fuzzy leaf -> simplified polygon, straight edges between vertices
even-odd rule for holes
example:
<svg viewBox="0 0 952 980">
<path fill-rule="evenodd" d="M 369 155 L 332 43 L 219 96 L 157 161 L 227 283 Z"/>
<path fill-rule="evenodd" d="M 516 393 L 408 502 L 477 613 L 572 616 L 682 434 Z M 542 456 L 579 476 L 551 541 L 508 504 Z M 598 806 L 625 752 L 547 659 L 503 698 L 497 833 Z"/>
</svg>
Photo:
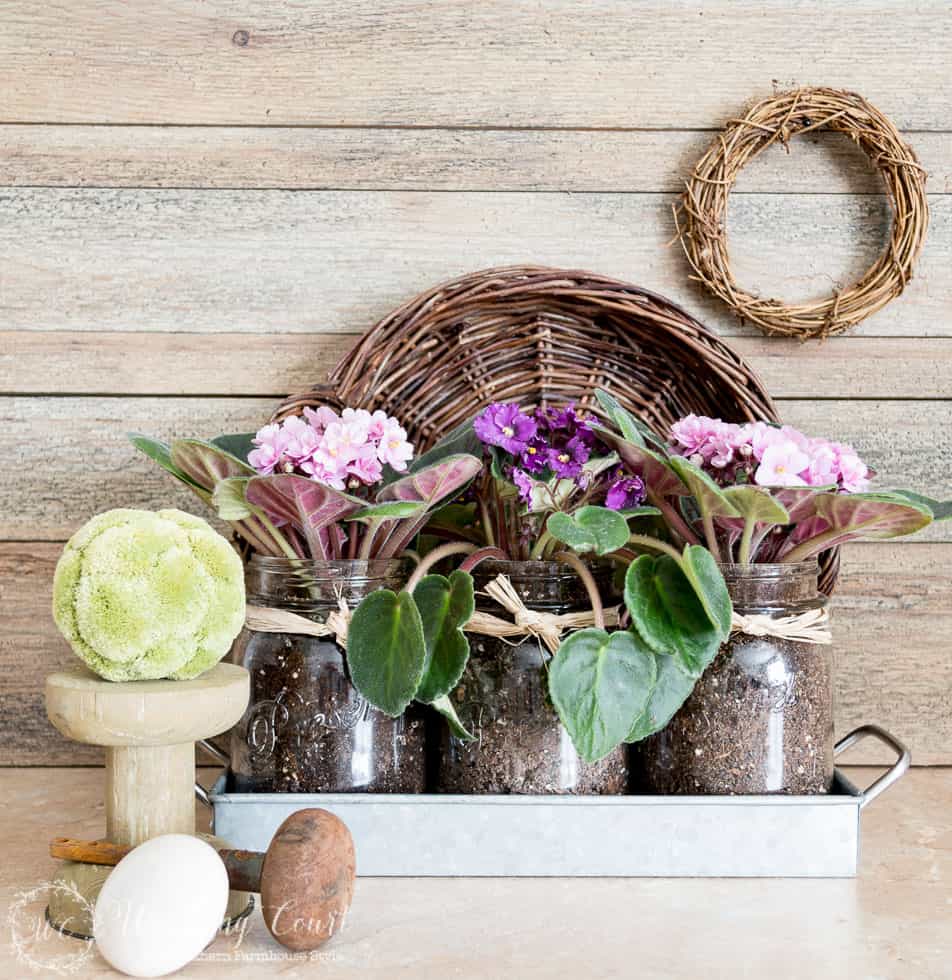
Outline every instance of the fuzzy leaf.
<svg viewBox="0 0 952 980">
<path fill-rule="evenodd" d="M 177 479 L 184 483 L 207 503 L 210 499 L 209 492 L 210 488 L 200 485 L 172 462 L 170 447 L 164 443 L 139 433 L 129 432 L 126 436 L 134 446 L 145 455 L 156 462 Z"/>
<path fill-rule="evenodd" d="M 624 516 L 617 512 L 604 507 L 590 505 L 581 507 L 572 515 L 562 512 L 553 513 L 548 519 L 546 526 L 549 533 L 558 540 L 566 544 L 578 553 L 593 553 L 602 556 L 626 546 L 629 536 L 628 524 Z"/>
<path fill-rule="evenodd" d="M 345 520 L 370 522 L 387 519 L 393 520 L 414 517 L 425 511 L 425 506 L 408 501 L 395 501 L 379 504 L 372 504 L 364 507 L 349 515 Z"/>
<path fill-rule="evenodd" d="M 245 493 L 248 502 L 264 511 L 273 520 L 288 521 L 303 534 L 312 557 L 330 559 L 334 556 L 328 553 L 322 531 L 360 509 L 359 501 L 311 479 L 293 474 L 274 474 L 267 476 L 255 476 L 248 480 Z"/>
<path fill-rule="evenodd" d="M 396 593 L 386 589 L 380 589 L 365 597 L 353 614 L 348 630 L 347 661 L 354 686 L 370 703 L 393 718 L 402 714 L 418 689 L 423 673 L 426 651 L 422 621 L 413 597 L 404 591 Z"/>
<path fill-rule="evenodd" d="M 829 522 L 830 528 L 825 535 L 832 535 L 832 539 L 825 542 L 822 547 L 828 548 L 858 537 L 883 539 L 911 534 L 932 522 L 932 512 L 927 506 L 914 502 L 905 496 L 889 493 L 858 493 L 846 494 L 822 493 L 816 499 L 816 515 Z"/>
<path fill-rule="evenodd" d="M 418 472 L 444 460 L 451 456 L 466 455 L 481 457 L 484 446 L 474 432 L 472 420 L 467 420 L 456 427 L 440 439 L 435 445 L 412 461 L 409 467 L 411 473 Z"/>
<path fill-rule="evenodd" d="M 652 499 L 684 494 L 688 492 L 683 482 L 669 464 L 669 458 L 643 446 L 637 445 L 622 438 L 612 431 L 600 426 L 591 426 L 601 440 L 611 447 L 630 472 L 642 478 Z"/>
<path fill-rule="evenodd" d="M 638 716 L 644 711 L 655 682 L 655 657 L 631 631 L 608 632 L 595 628 L 586 628 L 573 633 L 563 641 L 549 667 L 549 691 L 552 701 L 580 756 L 589 764 L 603 758 L 624 741 Z"/>
<path fill-rule="evenodd" d="M 657 654 L 677 656 L 684 671 L 698 677 L 713 659 L 729 628 L 729 612 L 727 630 L 722 628 L 720 619 L 712 619 L 698 593 L 681 565 L 668 555 L 652 556 L 642 555 L 629 566 L 625 579 L 625 602 L 637 632 Z M 702 583 L 711 574 L 702 559 L 692 571 Z M 723 617 L 719 601 L 716 597 L 713 602 L 718 616 Z M 707 554 L 706 549 L 694 546 Z"/>
<path fill-rule="evenodd" d="M 455 688 L 463 674 L 470 652 L 469 642 L 462 628 L 471 618 L 475 609 L 473 578 L 468 573 L 455 569 L 448 578 L 434 574 L 425 576 L 414 590 L 413 597 L 419 611 L 423 627 L 426 649 L 426 657 L 421 684 L 415 695 L 418 700 L 432 703 Z"/>
<path fill-rule="evenodd" d="M 635 518 L 660 516 L 662 512 L 656 507 L 645 505 L 623 509 L 617 512 L 628 521 Z"/>
<path fill-rule="evenodd" d="M 381 542 L 376 551 L 377 558 L 392 557 L 405 549 L 426 523 L 428 514 L 443 503 L 457 496 L 482 469 L 482 461 L 473 456 L 462 454 L 449 456 L 441 461 L 409 474 L 384 487 L 377 496 L 378 502 L 396 501 L 415 502 L 425 505 L 418 516 L 399 523 L 382 523 L 380 536 Z"/>
<path fill-rule="evenodd" d="M 926 507 L 933 514 L 933 521 L 942 521 L 952 519 L 952 501 L 939 501 L 911 491 L 901 490 L 894 490 L 893 493 L 906 499 L 913 504 Z"/>
<path fill-rule="evenodd" d="M 623 438 L 637 446 L 646 447 L 646 442 L 634 418 L 613 396 L 603 389 L 597 389 L 596 397 L 602 409 L 609 419 L 618 429 Z"/>
<path fill-rule="evenodd" d="M 687 545 L 682 556 L 681 569 L 689 580 L 711 623 L 720 630 L 724 639 L 730 633 L 733 609 L 726 583 L 717 563 L 707 548 L 699 545 Z"/>
<path fill-rule="evenodd" d="M 220 519 L 228 522 L 243 521 L 255 515 L 254 509 L 250 506 L 246 498 L 246 491 L 249 478 L 245 477 L 232 477 L 218 482 L 212 494 L 212 503 L 215 508 Z"/>
<path fill-rule="evenodd" d="M 623 438 L 637 446 L 645 447 L 649 444 L 662 451 L 666 449 L 664 442 L 652 429 L 622 406 L 612 395 L 603 389 L 596 389 L 596 397 L 602 409 L 606 415 L 617 427 Z"/>
<path fill-rule="evenodd" d="M 254 449 L 254 440 L 256 433 L 223 434 L 210 440 L 212 444 L 240 460 L 247 462 L 249 453 Z"/>
<path fill-rule="evenodd" d="M 482 470 L 482 462 L 475 457 L 464 454 L 450 456 L 423 469 L 410 473 L 386 487 L 378 495 L 378 500 L 382 502 L 391 500 L 424 502 L 430 510 L 444 500 L 457 494 Z"/>
<path fill-rule="evenodd" d="M 624 741 L 631 743 L 636 742 L 664 728 L 671 720 L 693 690 L 697 679 L 684 671 L 676 657 L 661 654 L 656 656 L 657 677 L 645 710 L 638 718 Z"/>
<path fill-rule="evenodd" d="M 446 720 L 452 735 L 466 742 L 474 741 L 475 737 L 463 726 L 451 701 L 448 696 L 442 696 L 430 702 L 430 706 L 439 712 Z"/>
<path fill-rule="evenodd" d="M 236 476 L 256 476 L 255 470 L 245 462 L 210 442 L 196 439 L 180 439 L 172 441 L 170 454 L 172 463 L 195 483 L 211 492 L 219 481 Z"/>
<path fill-rule="evenodd" d="M 789 523 L 790 517 L 786 509 L 768 490 L 751 485 L 738 485 L 725 488 L 723 494 L 744 519 L 750 519 L 758 523 L 774 525 L 783 525 Z"/>
<path fill-rule="evenodd" d="M 731 518 L 739 516 L 739 511 L 718 485 L 703 471 L 684 457 L 672 456 L 668 459 L 669 464 L 695 499 L 702 515 L 706 513 L 715 516 Z"/>
</svg>

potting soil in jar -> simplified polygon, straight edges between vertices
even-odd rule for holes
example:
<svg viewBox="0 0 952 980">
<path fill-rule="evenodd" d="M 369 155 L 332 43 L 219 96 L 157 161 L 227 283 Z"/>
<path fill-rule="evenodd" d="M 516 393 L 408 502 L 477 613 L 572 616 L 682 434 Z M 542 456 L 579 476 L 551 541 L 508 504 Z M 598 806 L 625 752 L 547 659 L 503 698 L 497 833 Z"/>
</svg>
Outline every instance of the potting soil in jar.
<svg viewBox="0 0 952 980">
<path fill-rule="evenodd" d="M 439 792 L 467 794 L 618 794 L 626 792 L 628 776 L 625 746 L 593 765 L 581 761 L 548 696 L 547 668 L 551 655 L 543 643 L 531 635 L 520 642 L 470 633 L 471 656 L 461 681 L 450 696 L 462 722 L 476 739 L 467 743 L 443 731 L 438 771 Z M 484 561 L 474 570 L 478 608 L 499 616 L 507 615 L 493 601 L 481 593 L 489 581 L 500 573 L 506 574 L 528 609 L 559 614 L 591 607 L 588 594 L 575 572 L 559 562 Z M 603 596 L 608 593 L 612 570 L 604 566 L 594 569 Z"/>
<path fill-rule="evenodd" d="M 230 790 L 240 792 L 345 792 L 418 793 L 424 791 L 426 770 L 424 722 L 420 709 L 412 706 L 403 716 L 393 719 L 370 705 L 349 682 L 344 649 L 331 637 L 320 638 L 291 633 L 243 631 L 236 644 L 232 659 L 250 670 L 251 696 L 248 709 L 230 734 Z M 401 561 L 295 561 L 254 555 L 247 570 L 248 603 L 285 609 L 322 622 L 337 608 L 340 594 L 351 609 L 376 588 L 401 588 L 409 568 Z"/>
<path fill-rule="evenodd" d="M 833 657 L 831 645 L 735 632 L 729 637 L 684 704 L 664 730 L 641 743 L 640 754 L 649 790 L 664 794 L 821 794 L 830 791 L 833 779 Z M 818 594 L 816 561 L 797 564 L 722 565 L 735 610 L 744 615 L 790 616 L 822 607 L 826 600 Z"/>
</svg>

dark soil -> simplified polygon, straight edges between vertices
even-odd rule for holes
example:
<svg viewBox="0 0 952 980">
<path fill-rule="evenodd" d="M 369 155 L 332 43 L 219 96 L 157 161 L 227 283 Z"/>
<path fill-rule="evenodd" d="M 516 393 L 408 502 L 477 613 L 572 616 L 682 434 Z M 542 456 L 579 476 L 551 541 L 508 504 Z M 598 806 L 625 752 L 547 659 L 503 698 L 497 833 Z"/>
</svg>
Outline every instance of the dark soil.
<svg viewBox="0 0 952 980">
<path fill-rule="evenodd" d="M 649 789 L 664 794 L 817 794 L 829 792 L 833 780 L 832 647 L 733 634 L 668 727 L 642 744 L 641 754 Z"/>
<path fill-rule="evenodd" d="M 599 762 L 589 766 L 580 760 L 548 697 L 545 665 L 550 656 L 536 640 L 530 638 L 515 646 L 494 637 L 471 636 L 471 657 L 462 680 L 451 696 L 462 722 L 477 739 L 469 744 L 451 736 L 444 725 L 438 781 L 439 792 L 467 794 L 621 794 L 627 790 L 628 770 L 624 745 Z"/>
<path fill-rule="evenodd" d="M 425 789 L 425 727 L 422 713 L 412 707 L 400 718 L 392 719 L 367 703 L 348 680 L 343 652 L 334 641 L 295 635 L 256 633 L 244 635 L 236 648 L 237 660 L 251 672 L 252 688 L 249 708 L 231 735 L 232 790 L 239 792 L 341 792 L 420 793 Z"/>
</svg>

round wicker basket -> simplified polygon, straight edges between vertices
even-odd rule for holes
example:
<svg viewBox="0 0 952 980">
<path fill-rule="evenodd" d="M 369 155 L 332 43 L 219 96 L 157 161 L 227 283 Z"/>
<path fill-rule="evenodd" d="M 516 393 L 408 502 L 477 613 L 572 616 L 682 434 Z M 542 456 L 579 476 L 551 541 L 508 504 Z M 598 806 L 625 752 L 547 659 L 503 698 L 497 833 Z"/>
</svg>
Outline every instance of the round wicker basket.
<svg viewBox="0 0 952 980">
<path fill-rule="evenodd" d="M 527 266 L 479 271 L 429 289 L 377 322 L 332 371 L 327 383 L 287 398 L 273 415 L 276 420 L 323 403 L 384 410 L 399 418 L 421 451 L 492 401 L 517 400 L 526 405 L 575 401 L 584 408 L 596 408 L 595 390 L 604 387 L 641 420 L 661 432 L 685 413 L 698 413 L 731 421 L 778 420 L 776 409 L 762 383 L 738 354 L 683 309 L 662 296 L 630 284 L 589 272 Z M 837 558 L 833 553 L 822 564 L 821 585 L 828 593 L 835 581 Z"/>
</svg>

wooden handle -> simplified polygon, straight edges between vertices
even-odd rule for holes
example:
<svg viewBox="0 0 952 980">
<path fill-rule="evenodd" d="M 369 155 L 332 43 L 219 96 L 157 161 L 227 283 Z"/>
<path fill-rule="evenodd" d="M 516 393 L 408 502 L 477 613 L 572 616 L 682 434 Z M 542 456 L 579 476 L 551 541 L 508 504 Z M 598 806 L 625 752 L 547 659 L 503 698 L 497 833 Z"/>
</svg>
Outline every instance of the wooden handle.
<svg viewBox="0 0 952 980">
<path fill-rule="evenodd" d="M 128 846 L 116 844 L 106 840 L 87 841 L 62 837 L 51 840 L 50 855 L 57 859 L 107 866 L 114 866 L 134 848 Z M 233 890 L 255 892 L 259 891 L 264 857 L 262 853 L 233 849 L 218 849 L 218 853 L 224 864 L 228 874 L 230 886 Z"/>
<path fill-rule="evenodd" d="M 127 854 L 131 851 L 131 847 L 115 844 L 107 840 L 85 841 L 63 837 L 52 839 L 50 846 L 50 855 L 56 859 L 67 860 L 99 865 L 114 866 Z"/>
</svg>

